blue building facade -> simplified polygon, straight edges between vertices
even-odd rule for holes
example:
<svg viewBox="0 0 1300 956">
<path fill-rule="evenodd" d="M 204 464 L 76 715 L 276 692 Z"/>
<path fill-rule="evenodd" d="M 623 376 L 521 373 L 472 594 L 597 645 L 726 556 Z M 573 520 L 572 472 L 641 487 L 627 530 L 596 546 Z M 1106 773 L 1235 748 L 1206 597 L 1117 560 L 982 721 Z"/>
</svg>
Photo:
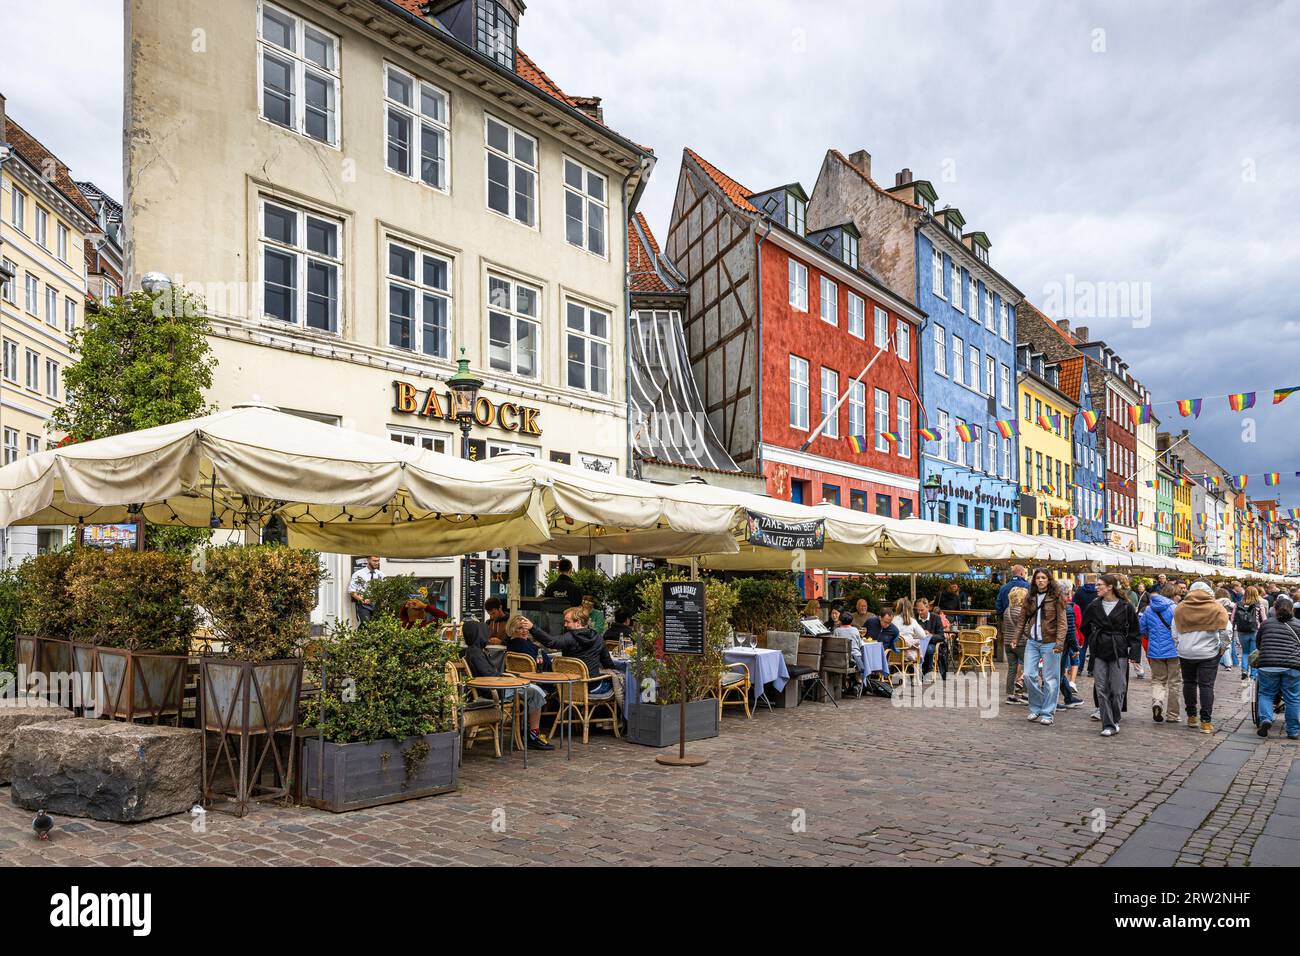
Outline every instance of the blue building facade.
<svg viewBox="0 0 1300 956">
<path fill-rule="evenodd" d="M 1080 414 L 1076 416 L 1073 432 L 1072 467 L 1074 479 L 1073 498 L 1074 513 L 1079 519 L 1075 531 L 1075 541 L 1105 544 L 1105 505 L 1104 464 L 1096 430 L 1089 432 L 1082 411 L 1094 411 L 1088 374 L 1088 363 L 1081 357 L 1060 363 L 1062 382 L 1073 386 L 1073 366 L 1077 364 L 1079 384 L 1077 400 Z"/>
<path fill-rule="evenodd" d="M 940 432 L 942 440 L 923 443 L 920 479 L 923 487 L 937 475 L 939 491 L 932 510 L 935 521 L 987 530 L 1019 528 L 1020 494 L 1017 472 L 1020 455 L 1016 433 L 1004 438 L 995 422 L 1016 420 L 1016 305 L 1022 295 L 988 266 L 988 239 L 981 233 L 962 233 L 963 220 L 957 209 L 947 208 L 919 221 L 915 237 L 916 302 L 928 316 L 921 332 L 921 399 L 927 426 Z M 958 426 L 970 427 L 975 441 L 962 441 Z"/>
</svg>

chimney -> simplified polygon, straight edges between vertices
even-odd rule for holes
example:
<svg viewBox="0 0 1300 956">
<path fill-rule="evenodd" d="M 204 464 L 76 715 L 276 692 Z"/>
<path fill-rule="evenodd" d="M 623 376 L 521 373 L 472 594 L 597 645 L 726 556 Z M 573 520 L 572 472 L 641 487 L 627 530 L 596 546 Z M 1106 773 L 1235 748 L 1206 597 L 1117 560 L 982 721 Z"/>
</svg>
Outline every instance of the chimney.
<svg viewBox="0 0 1300 956">
<path fill-rule="evenodd" d="M 913 175 L 910 168 L 904 168 L 896 174 L 896 186 L 903 186 L 909 184 L 913 181 Z"/>
<path fill-rule="evenodd" d="M 1089 334 L 1089 328 L 1085 326 L 1081 326 L 1076 328 L 1076 337 L 1080 339 L 1082 342 L 1086 342 L 1090 341 Z"/>
<path fill-rule="evenodd" d="M 850 163 L 868 178 L 871 178 L 871 154 L 864 149 L 861 149 L 850 154 L 848 158 Z"/>
<path fill-rule="evenodd" d="M 581 97 L 570 97 L 576 109 L 595 121 L 603 123 L 603 110 L 601 97 L 593 96 L 585 96 Z"/>
<path fill-rule="evenodd" d="M 1068 334 L 1070 332 L 1069 319 L 1060 319 L 1056 321 L 1056 323 L 1059 329 Z"/>
</svg>

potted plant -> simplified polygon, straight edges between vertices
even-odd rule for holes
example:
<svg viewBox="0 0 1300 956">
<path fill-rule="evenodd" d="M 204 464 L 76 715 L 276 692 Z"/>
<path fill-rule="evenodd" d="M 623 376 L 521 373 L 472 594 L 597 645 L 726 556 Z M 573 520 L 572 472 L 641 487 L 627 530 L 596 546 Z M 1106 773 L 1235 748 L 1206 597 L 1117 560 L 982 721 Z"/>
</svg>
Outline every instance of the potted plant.
<svg viewBox="0 0 1300 956">
<path fill-rule="evenodd" d="M 460 653 L 457 644 L 442 640 L 435 628 L 405 628 L 395 614 L 376 616 L 359 629 L 340 623 L 325 651 L 321 693 L 307 704 L 304 725 L 317 728 L 320 736 L 304 738 L 300 776 L 303 801 L 310 806 L 340 812 L 448 792 L 457 788 L 460 752 L 454 692 L 446 668 Z"/>
<path fill-rule="evenodd" d="M 762 644 L 768 631 L 799 631 L 798 607 L 799 595 L 789 575 L 779 577 L 757 578 L 742 578 L 732 582 L 737 594 L 737 601 L 731 615 L 731 623 L 737 631 L 754 634 Z"/>
<path fill-rule="evenodd" d="M 225 647 L 221 654 L 205 654 L 200 660 L 200 723 L 204 733 L 204 798 L 207 803 L 218 797 L 232 797 L 241 816 L 252 801 L 288 797 L 290 790 L 302 673 L 301 647 L 310 635 L 310 612 L 315 605 L 322 573 L 317 552 L 274 545 L 212 547 L 204 553 L 204 570 L 198 580 L 198 601 L 210 618 L 213 631 Z"/>
<path fill-rule="evenodd" d="M 99 551 L 82 549 L 75 559 L 67 586 L 75 616 L 71 645 L 76 669 L 94 676 L 93 709 L 98 715 L 129 721 L 174 719 L 179 726 L 183 706 L 190 640 L 198 618 L 193 602 L 195 582 L 190 560 L 179 554 L 125 550 Z"/>
<path fill-rule="evenodd" d="M 27 559 L 18 569 L 22 610 L 15 640 L 15 656 L 20 679 L 20 690 L 46 696 L 68 706 L 76 701 L 67 698 L 68 688 L 62 688 L 63 678 L 73 673 L 71 637 L 76 615 L 68 595 L 68 584 L 75 558 L 74 548 L 66 548 Z"/>
<path fill-rule="evenodd" d="M 724 666 L 723 653 L 737 596 L 735 590 L 727 583 L 711 579 L 706 581 L 705 604 L 705 654 L 688 657 L 684 674 L 678 662 L 665 660 L 662 647 L 663 617 L 662 584 L 667 581 L 686 580 L 684 575 L 653 578 L 643 582 L 638 594 L 643 609 L 635 617 L 636 659 L 629 664 L 627 690 L 630 701 L 627 739 L 634 743 L 663 748 L 678 743 L 680 736 L 680 703 L 686 695 L 686 740 L 698 740 L 717 736 L 720 728 L 719 709 L 714 695 Z"/>
</svg>

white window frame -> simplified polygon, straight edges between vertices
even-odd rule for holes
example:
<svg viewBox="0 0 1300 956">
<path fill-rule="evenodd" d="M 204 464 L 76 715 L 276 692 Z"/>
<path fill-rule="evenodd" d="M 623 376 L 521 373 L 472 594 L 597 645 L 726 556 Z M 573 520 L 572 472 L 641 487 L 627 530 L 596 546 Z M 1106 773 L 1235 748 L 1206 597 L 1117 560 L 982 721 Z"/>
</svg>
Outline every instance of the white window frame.
<svg viewBox="0 0 1300 956">
<path fill-rule="evenodd" d="M 541 199 L 541 187 L 539 142 L 537 138 L 516 126 L 489 113 L 484 113 L 484 134 L 485 206 L 489 212 L 535 231 L 539 230 Z M 508 211 L 494 209 L 490 203 L 492 183 L 490 175 L 490 166 L 493 156 L 506 162 L 509 181 L 507 191 Z M 533 184 L 532 205 L 527 219 L 519 219 L 518 195 L 521 178 L 531 174 Z M 491 145 L 489 131 L 493 123 L 507 130 L 510 151 L 506 152 Z M 532 165 L 518 158 L 516 154 L 519 138 L 532 143 Z"/>
<path fill-rule="evenodd" d="M 985 376 L 984 380 L 985 384 L 984 394 L 989 397 L 996 397 L 996 388 L 997 362 L 995 357 L 991 354 L 985 354 Z"/>
<path fill-rule="evenodd" d="M 18 343 L 10 339 L 3 339 L 3 348 L 2 371 L 3 379 L 16 385 L 20 382 L 17 373 L 18 353 Z"/>
<path fill-rule="evenodd" d="M 384 244 L 385 304 L 388 333 L 388 345 L 401 351 L 443 360 L 451 358 L 451 342 L 454 314 L 453 309 L 454 303 L 452 287 L 455 263 L 450 257 L 396 237 L 389 236 Z M 396 287 L 411 294 L 413 308 L 410 348 L 394 341 L 392 323 L 392 291 Z M 430 317 L 425 313 L 428 298 L 440 299 L 444 304 L 444 352 L 428 352 L 424 347 L 425 331 Z M 413 256 L 414 278 L 400 276 L 392 271 L 392 252 L 395 247 Z M 445 266 L 446 288 L 425 284 L 425 259 L 435 260 Z"/>
<path fill-rule="evenodd" d="M 454 435 L 448 432 L 430 431 L 421 429 L 401 428 L 394 426 L 388 426 L 388 436 L 392 441 L 409 446 L 437 452 L 451 454 L 454 449 Z"/>
<path fill-rule="evenodd" d="M 563 187 L 565 195 L 565 236 L 568 243 L 602 259 L 609 259 L 609 178 L 573 157 L 565 155 L 563 159 Z M 582 231 L 582 242 L 576 243 L 567 235 L 570 218 L 569 207 L 570 196 L 577 200 L 582 211 L 578 222 Z M 592 249 L 591 217 L 593 212 L 598 210 L 603 218 L 600 230 L 601 250 Z M 580 190 L 569 182 L 570 166 L 580 172 L 583 185 Z M 600 183 L 603 199 L 590 192 L 593 179 Z"/>
<path fill-rule="evenodd" d="M 963 304 L 963 296 L 964 288 L 962 278 L 962 271 L 955 259 L 952 259 L 951 285 L 952 295 L 951 305 L 959 312 L 964 312 Z"/>
<path fill-rule="evenodd" d="M 25 370 L 24 387 L 28 390 L 36 393 L 40 393 L 40 353 L 28 347 L 25 351 Z"/>
<path fill-rule="evenodd" d="M 59 398 L 59 374 L 60 370 L 59 363 L 53 359 L 46 358 L 45 364 L 46 384 L 45 393 L 48 398 L 57 401 Z"/>
<path fill-rule="evenodd" d="M 66 334 L 71 334 L 75 331 L 77 319 L 76 300 L 69 297 L 65 297 L 64 304 L 64 330 Z"/>
<path fill-rule="evenodd" d="M 899 457 L 904 458 L 911 458 L 911 401 L 899 395 L 896 399 L 896 410 L 899 440 L 897 450 Z"/>
<path fill-rule="evenodd" d="M 17 288 L 18 272 L 16 263 L 6 258 L 2 260 L 4 266 L 4 270 L 12 276 L 12 278 L 4 282 L 3 287 L 0 291 L 4 301 L 17 306 Z"/>
<path fill-rule="evenodd" d="M 808 312 L 808 273 L 806 265 L 791 257 L 789 261 L 789 305 L 796 311 Z"/>
<path fill-rule="evenodd" d="M 943 255 L 938 249 L 932 247 L 932 279 L 931 290 L 934 295 L 941 299 L 946 299 L 944 292 L 944 276 Z"/>
<path fill-rule="evenodd" d="M 339 218 L 268 195 L 261 195 L 258 204 L 258 244 L 259 294 L 258 303 L 259 315 L 266 321 L 330 335 L 339 335 L 344 321 L 345 282 L 343 252 L 345 247 L 344 222 Z M 295 262 L 294 321 L 288 322 L 265 312 L 266 254 L 267 250 L 293 257 Z M 335 268 L 336 290 L 333 329 L 324 329 L 307 324 L 308 291 L 306 287 L 309 263 Z M 266 236 L 265 216 L 267 205 L 295 214 L 295 245 L 289 245 Z M 335 227 L 336 256 L 310 250 L 307 246 L 307 223 L 308 217 Z"/>
<path fill-rule="evenodd" d="M 833 326 L 838 327 L 838 287 L 836 283 L 823 275 L 819 282 L 819 312 L 821 320 Z"/>
<path fill-rule="evenodd" d="M 257 60 L 258 114 L 261 119 L 278 128 L 290 130 L 303 137 L 336 149 L 340 148 L 341 108 L 341 42 L 337 35 L 300 16 L 274 4 L 259 0 L 256 10 L 258 51 Z M 293 125 L 287 126 L 269 117 L 265 111 L 265 59 L 268 54 L 275 58 L 291 61 L 293 72 L 293 87 L 289 94 Z M 329 136 L 323 139 L 307 134 L 305 80 L 309 72 L 318 78 L 328 80 L 330 85 Z M 268 9 L 294 22 L 294 50 L 289 50 L 266 38 L 263 31 L 265 13 Z M 321 39 L 331 41 L 333 67 L 323 67 L 305 57 L 305 42 L 308 28 Z"/>
<path fill-rule="evenodd" d="M 1005 341 L 1010 342 L 1010 327 L 1008 319 L 1008 310 L 1005 301 L 999 300 L 999 316 L 1000 332 L 1001 338 Z"/>
<path fill-rule="evenodd" d="M 41 452 L 41 440 L 39 436 L 28 433 L 26 436 L 26 451 L 28 458 Z"/>
<path fill-rule="evenodd" d="M 38 278 L 33 274 L 29 272 L 24 276 L 25 310 L 28 314 L 39 317 L 40 313 L 40 284 Z"/>
<path fill-rule="evenodd" d="M 797 430 L 809 431 L 809 361 L 792 354 L 789 357 L 790 384 L 789 401 L 790 427 Z"/>
<path fill-rule="evenodd" d="M 58 305 L 59 295 L 58 290 L 47 283 L 45 290 L 44 317 L 45 323 L 49 326 L 57 328 L 59 319 L 58 314 Z"/>
<path fill-rule="evenodd" d="M 35 242 L 43 249 L 47 249 L 49 212 L 37 202 L 34 206 L 34 232 L 33 237 Z"/>
<path fill-rule="evenodd" d="M 910 326 L 902 317 L 895 317 L 895 350 L 899 359 L 904 362 L 910 362 Z"/>
<path fill-rule="evenodd" d="M 947 363 L 946 334 L 943 326 L 936 324 L 934 327 L 935 373 L 945 377 L 948 377 Z"/>
<path fill-rule="evenodd" d="M 608 397 L 612 387 L 612 376 L 611 361 L 613 352 L 611 343 L 613 315 L 610 309 L 594 307 L 573 299 L 567 299 L 565 303 L 565 368 L 564 381 L 567 387 Z M 568 350 L 571 338 L 579 339 L 583 350 L 582 359 L 584 384 L 576 387 L 569 379 L 570 359 Z M 591 388 L 591 372 L 594 366 L 593 355 L 603 346 L 605 357 L 604 369 L 605 379 L 605 389 Z M 591 331 L 593 314 L 604 316 L 605 332 L 603 336 Z M 581 310 L 583 326 L 577 327 L 572 324 L 574 310 Z"/>
<path fill-rule="evenodd" d="M 866 429 L 866 417 L 865 384 L 860 381 L 852 381 L 849 388 L 848 407 L 848 415 L 849 437 L 857 437 L 863 439 L 865 445 Z"/>
<path fill-rule="evenodd" d="M 807 203 L 792 192 L 787 191 L 786 204 L 786 228 L 800 236 L 806 235 L 806 213 Z"/>
<path fill-rule="evenodd" d="M 953 367 L 953 373 L 952 378 L 954 382 L 961 385 L 965 385 L 965 366 L 966 358 L 964 341 L 959 337 L 954 335 L 952 339 Z"/>
<path fill-rule="evenodd" d="M 56 225 L 56 255 L 59 260 L 66 263 L 68 261 L 69 233 L 68 227 L 60 221 Z"/>
<path fill-rule="evenodd" d="M 978 280 L 973 272 L 968 271 L 970 290 L 968 303 L 969 307 L 969 314 L 972 320 L 978 324 L 980 320 L 979 313 Z"/>
<path fill-rule="evenodd" d="M 849 333 L 861 339 L 865 339 L 865 299 L 849 289 L 847 293 L 847 328 Z"/>
<path fill-rule="evenodd" d="M 876 305 L 873 311 L 873 341 L 876 347 L 888 351 L 890 345 L 888 311 Z"/>
<path fill-rule="evenodd" d="M 488 319 L 484 331 L 488 338 L 489 368 L 495 373 L 503 373 L 534 381 L 540 380 L 542 373 L 543 345 L 542 334 L 542 300 L 543 290 L 539 287 L 504 274 L 488 273 L 486 277 L 487 285 L 484 298 Z M 509 368 L 493 364 L 491 336 L 491 316 L 494 312 L 510 319 Z M 517 346 L 521 340 L 519 332 L 523 325 L 531 325 L 536 347 L 533 357 L 534 370 L 532 374 L 520 370 L 520 353 Z M 508 303 L 494 302 L 492 296 L 493 281 L 506 284 Z M 535 315 L 520 308 L 520 298 L 519 293 L 521 289 L 531 292 Z"/>
<path fill-rule="evenodd" d="M 15 186 L 11 186 L 11 225 L 25 235 L 26 209 L 26 194 Z"/>
<path fill-rule="evenodd" d="M 1000 371 L 1001 405 L 1006 408 L 1011 408 L 1012 404 L 1010 384 L 1010 368 L 1004 363 L 999 363 Z"/>
<path fill-rule="evenodd" d="M 987 330 L 992 331 L 995 329 L 993 308 L 993 298 L 991 290 L 986 285 L 984 293 L 985 326 Z"/>
<path fill-rule="evenodd" d="M 451 106 L 449 92 L 391 63 L 384 62 L 382 95 L 385 108 L 383 146 L 383 162 L 386 169 L 398 177 L 417 183 L 444 194 L 449 194 L 451 178 Z M 395 112 L 402 115 L 407 121 L 410 139 L 407 144 L 407 173 L 390 165 L 388 153 L 389 145 L 388 115 Z M 424 164 L 430 161 L 424 151 L 424 134 L 426 130 L 441 140 L 439 182 L 430 182 L 424 178 Z M 411 93 L 411 104 L 406 104 L 390 95 L 390 75 L 398 77 L 407 83 Z M 441 102 L 440 116 L 430 116 L 424 109 L 426 95 Z"/>
<path fill-rule="evenodd" d="M 890 409 L 889 393 L 883 389 L 875 388 L 873 398 L 873 418 L 875 437 L 874 447 L 877 452 L 888 452 L 890 448 L 888 441 L 883 438 L 883 433 L 889 431 Z"/>
<path fill-rule="evenodd" d="M 972 344 L 968 350 L 968 378 L 967 386 L 979 394 L 981 389 L 982 367 L 980 350 Z"/>
<path fill-rule="evenodd" d="M 839 418 L 836 406 L 839 400 L 838 387 L 838 372 L 823 366 L 820 373 L 820 417 L 819 422 L 826 421 L 822 434 L 829 438 L 839 438 Z"/>
<path fill-rule="evenodd" d="M 19 456 L 19 434 L 18 430 L 7 427 L 3 428 L 3 448 L 4 464 L 10 464 L 18 460 Z"/>
</svg>

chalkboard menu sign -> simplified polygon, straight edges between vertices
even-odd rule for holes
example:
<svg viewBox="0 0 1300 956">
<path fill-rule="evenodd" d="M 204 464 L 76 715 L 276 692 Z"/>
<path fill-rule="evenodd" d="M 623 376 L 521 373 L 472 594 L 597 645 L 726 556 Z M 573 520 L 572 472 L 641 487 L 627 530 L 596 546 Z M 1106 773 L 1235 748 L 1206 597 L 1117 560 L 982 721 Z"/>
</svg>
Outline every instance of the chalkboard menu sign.
<svg viewBox="0 0 1300 956">
<path fill-rule="evenodd" d="M 696 581 L 679 581 L 663 583 L 664 621 L 664 635 L 663 646 L 665 654 L 684 654 L 703 655 L 705 646 L 705 583 Z"/>
<path fill-rule="evenodd" d="M 483 613 L 483 607 L 486 596 L 486 563 L 483 559 L 466 558 L 461 561 L 461 618 L 476 617 Z"/>
<path fill-rule="evenodd" d="M 747 539 L 749 543 L 771 549 L 784 550 L 820 550 L 824 549 L 825 535 L 824 520 L 820 518 L 796 522 L 783 521 L 757 512 L 747 511 Z"/>
</svg>

